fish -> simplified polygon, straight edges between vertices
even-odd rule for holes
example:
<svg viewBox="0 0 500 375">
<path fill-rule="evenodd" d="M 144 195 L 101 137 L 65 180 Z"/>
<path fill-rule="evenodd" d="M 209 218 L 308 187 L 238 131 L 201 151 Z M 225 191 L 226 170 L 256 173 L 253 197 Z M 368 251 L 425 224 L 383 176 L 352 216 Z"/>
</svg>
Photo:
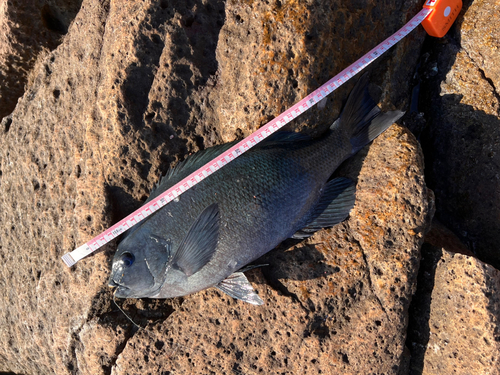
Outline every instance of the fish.
<svg viewBox="0 0 500 375">
<path fill-rule="evenodd" d="M 340 164 L 373 140 L 404 114 L 401 110 L 382 112 L 368 93 L 368 74 L 364 74 L 353 88 L 339 117 L 322 136 L 314 139 L 302 133 L 286 131 L 278 131 L 200 182 L 126 232 L 113 257 L 109 284 L 117 298 L 170 298 L 184 296 L 212 287 L 217 288 L 232 297 L 256 305 L 263 305 L 262 300 L 244 274 L 250 264 L 288 238 L 307 238 L 320 229 L 332 227 L 346 219 L 354 205 L 356 189 L 353 181 L 344 177 L 330 178 Z M 237 142 L 231 142 L 200 151 L 188 157 L 165 174 L 147 199 L 147 203 L 190 174 L 233 146 Z"/>
</svg>

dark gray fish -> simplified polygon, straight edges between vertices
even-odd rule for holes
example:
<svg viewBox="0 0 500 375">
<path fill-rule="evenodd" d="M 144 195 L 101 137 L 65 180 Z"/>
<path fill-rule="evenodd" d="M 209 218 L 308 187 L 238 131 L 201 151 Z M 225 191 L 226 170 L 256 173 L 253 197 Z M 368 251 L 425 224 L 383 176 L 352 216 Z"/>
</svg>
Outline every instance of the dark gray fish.
<svg viewBox="0 0 500 375">
<path fill-rule="evenodd" d="M 382 113 L 370 97 L 367 89 L 368 77 L 364 74 L 352 91 L 341 115 L 332 125 L 327 133 L 316 140 L 299 133 L 277 132 L 192 188 L 139 224 L 129 230 L 119 245 L 114 257 L 109 285 L 116 288 L 115 296 L 121 298 L 168 298 L 187 295 L 210 287 L 216 287 L 233 297 L 254 304 L 263 303 L 244 275 L 242 268 L 271 250 L 288 237 L 304 238 L 323 228 L 331 227 L 347 218 L 355 200 L 355 186 L 351 180 L 344 178 L 329 179 L 340 164 L 375 138 L 403 115 L 400 111 Z M 232 146 L 234 142 L 207 149 L 189 157 L 166 174 L 147 200 L 152 199 Z"/>
</svg>

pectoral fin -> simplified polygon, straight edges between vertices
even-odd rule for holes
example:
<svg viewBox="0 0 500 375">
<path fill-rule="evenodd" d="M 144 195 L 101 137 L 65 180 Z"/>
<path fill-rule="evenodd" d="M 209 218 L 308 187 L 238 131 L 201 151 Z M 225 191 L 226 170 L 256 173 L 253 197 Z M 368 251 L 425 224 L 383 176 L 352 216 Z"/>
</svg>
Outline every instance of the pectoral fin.
<svg viewBox="0 0 500 375">
<path fill-rule="evenodd" d="M 217 204 L 212 204 L 201 213 L 193 224 L 174 255 L 172 259 L 172 265 L 187 275 L 185 276 L 190 276 L 199 271 L 204 265 L 210 261 L 216 249 L 219 229 L 219 210 Z"/>
<path fill-rule="evenodd" d="M 232 297 L 249 303 L 255 305 L 261 305 L 264 303 L 260 297 L 257 294 L 254 289 L 249 282 L 246 277 L 242 272 L 235 272 L 219 283 L 215 287 Z"/>
<path fill-rule="evenodd" d="M 296 232 L 292 237 L 299 239 L 306 238 L 310 236 L 315 232 L 323 228 L 331 227 L 341 222 L 347 217 L 355 202 L 355 186 L 352 180 L 345 178 L 335 178 L 326 184 L 324 191 L 317 204 L 312 215 L 312 220 L 302 229 Z"/>
</svg>

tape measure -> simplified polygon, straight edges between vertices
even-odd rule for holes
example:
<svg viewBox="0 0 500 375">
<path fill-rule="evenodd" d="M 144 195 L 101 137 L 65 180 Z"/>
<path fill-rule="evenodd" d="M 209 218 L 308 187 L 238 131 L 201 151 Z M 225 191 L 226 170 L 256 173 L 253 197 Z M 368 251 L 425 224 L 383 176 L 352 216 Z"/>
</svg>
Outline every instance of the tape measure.
<svg viewBox="0 0 500 375">
<path fill-rule="evenodd" d="M 458 15 L 462 5 L 461 0 L 427 0 L 422 10 L 398 31 L 306 97 L 241 141 L 166 191 L 91 240 L 61 257 L 65 264 L 70 267 L 83 258 L 95 251 L 173 200 L 184 192 L 233 160 L 278 130 L 330 94 L 374 61 L 390 48 L 402 39 L 422 22 L 429 35 L 440 37 L 444 36 Z"/>
<path fill-rule="evenodd" d="M 427 0 L 423 7 L 432 11 L 422 22 L 423 27 L 429 35 L 436 37 L 443 37 L 448 31 L 460 12 L 462 5 L 462 0 Z"/>
</svg>

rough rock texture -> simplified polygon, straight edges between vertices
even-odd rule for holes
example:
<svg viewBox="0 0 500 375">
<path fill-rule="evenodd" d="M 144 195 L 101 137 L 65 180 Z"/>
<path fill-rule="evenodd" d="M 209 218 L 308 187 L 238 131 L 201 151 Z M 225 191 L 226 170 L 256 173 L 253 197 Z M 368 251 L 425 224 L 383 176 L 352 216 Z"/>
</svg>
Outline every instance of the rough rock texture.
<svg viewBox="0 0 500 375">
<path fill-rule="evenodd" d="M 433 43 L 428 65 L 433 66 L 435 76 L 425 83 L 422 92 L 425 96 L 421 101 L 428 125 L 427 136 L 423 138 L 426 155 L 427 182 L 436 195 L 436 216 L 447 226 L 456 233 L 467 246 L 482 260 L 500 268 L 500 254 L 498 246 L 500 235 L 500 69 L 498 62 L 498 49 L 500 45 L 500 2 L 491 0 L 474 1 L 458 21 L 455 31 L 441 41 Z"/>
<path fill-rule="evenodd" d="M 500 271 L 472 257 L 452 252 L 425 244 L 422 250 L 422 261 L 418 281 L 418 290 L 412 302 L 408 344 L 411 349 L 411 374 L 500 374 Z"/>
<path fill-rule="evenodd" d="M 403 128 L 395 125 L 343 171 L 359 179 L 358 203 L 348 222 L 301 243 L 287 243 L 266 257 L 271 266 L 249 273 L 267 304 L 262 307 L 248 306 L 212 290 L 173 300 L 129 300 L 119 302 L 136 322 L 150 331 L 138 331 L 113 304 L 106 284 L 114 243 L 68 270 L 59 257 L 83 243 L 140 205 L 161 173 L 190 152 L 246 135 L 366 52 L 382 38 L 391 34 L 419 9 L 417 2 L 387 3 L 382 10 L 377 2 L 283 1 L 263 2 L 183 1 L 130 1 L 124 2 L 84 0 L 60 46 L 38 58 L 25 92 L 12 114 L 2 119 L 0 130 L 0 295 L 0 370 L 24 374 L 197 373 L 216 372 L 253 373 L 274 371 L 343 372 L 403 373 L 405 369 L 404 341 L 409 299 L 415 287 L 420 245 L 430 218 L 432 200 L 424 186 L 422 156 L 414 138 Z M 419 29 L 374 65 L 373 81 L 384 90 L 383 102 L 401 107 L 407 100 L 407 87 L 423 35 Z M 352 82 L 332 99 L 297 120 L 289 127 L 319 134 L 334 120 Z"/>
<path fill-rule="evenodd" d="M 349 220 L 333 229 L 318 233 L 303 243 L 289 241 L 259 261 L 270 265 L 250 273 L 252 281 L 265 302 L 265 306 L 252 308 L 210 289 L 185 298 L 181 306 L 160 324 L 152 324 L 129 339 L 113 370 L 112 374 L 149 373 L 169 373 L 215 374 L 235 372 L 239 374 L 356 373 L 398 374 L 407 372 L 402 365 L 409 300 L 414 290 L 419 251 L 430 213 L 428 192 L 422 178 L 422 159 L 415 138 L 405 128 L 394 126 L 373 143 L 366 156 L 366 150 L 343 171 L 355 178 L 359 173 L 357 202 Z"/>
<path fill-rule="evenodd" d="M 0 52 L 0 119 L 13 111 L 19 97 L 23 95 L 29 72 L 33 66 L 39 53 L 46 49 L 52 50 L 58 45 L 62 35 L 66 34 L 70 23 L 74 18 L 80 7 L 82 0 L 41 0 L 28 3 L 17 0 L 1 1 L 0 8 Z"/>
<path fill-rule="evenodd" d="M 426 181 L 436 194 L 436 216 L 443 224 L 434 219 L 422 250 L 422 261 L 418 279 L 418 290 L 411 303 L 407 345 L 410 350 L 410 374 L 500 374 L 500 330 L 499 271 L 472 256 L 500 267 L 500 254 L 498 249 L 500 208 L 499 159 L 500 131 L 500 110 L 498 50 L 500 44 L 499 1 L 467 2 L 453 29 L 444 39 L 428 39 L 424 49 L 422 69 L 424 79 L 420 93 L 420 109 L 426 115 L 420 122 L 428 128 L 421 134 L 426 163 Z"/>
</svg>

